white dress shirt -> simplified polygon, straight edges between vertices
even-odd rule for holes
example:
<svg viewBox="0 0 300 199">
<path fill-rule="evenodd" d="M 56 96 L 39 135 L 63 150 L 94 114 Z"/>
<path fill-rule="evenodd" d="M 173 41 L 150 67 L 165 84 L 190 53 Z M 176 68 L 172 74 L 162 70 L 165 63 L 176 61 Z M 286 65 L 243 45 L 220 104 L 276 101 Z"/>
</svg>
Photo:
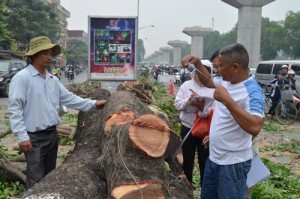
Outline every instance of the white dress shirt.
<svg viewBox="0 0 300 199">
<path fill-rule="evenodd" d="M 96 100 L 84 99 L 68 91 L 55 76 L 46 71 L 46 78 L 41 77 L 38 71 L 31 65 L 29 65 L 14 76 L 10 84 L 9 95 L 9 105 L 8 110 L 10 117 L 10 121 L 12 132 L 17 134 L 19 142 L 30 140 L 27 132 L 34 132 L 44 130 L 49 127 L 57 125 L 60 123 L 59 110 L 61 105 L 71 108 L 83 111 L 87 111 L 95 107 Z"/>
</svg>

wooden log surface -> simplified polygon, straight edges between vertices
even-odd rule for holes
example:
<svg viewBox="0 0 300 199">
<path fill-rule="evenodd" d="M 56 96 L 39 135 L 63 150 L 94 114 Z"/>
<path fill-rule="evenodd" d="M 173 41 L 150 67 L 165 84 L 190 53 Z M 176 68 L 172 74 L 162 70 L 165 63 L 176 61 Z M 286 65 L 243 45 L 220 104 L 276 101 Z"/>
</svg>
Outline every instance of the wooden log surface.
<svg viewBox="0 0 300 199">
<path fill-rule="evenodd" d="M 161 149 L 164 153 L 160 156 L 150 157 L 146 152 L 140 149 L 143 143 L 138 146 L 131 141 L 129 130 L 133 125 L 134 121 L 152 112 L 147 106 L 130 93 L 123 91 L 117 92 L 110 96 L 107 90 L 98 90 L 97 95 L 99 99 L 107 99 L 108 101 L 102 110 L 93 110 L 86 112 L 80 112 L 78 116 L 77 131 L 75 136 L 76 142 L 72 155 L 67 158 L 60 167 L 49 174 L 38 183 L 33 186 L 31 190 L 26 191 L 21 194 L 20 198 L 37 196 L 42 197 L 46 197 L 55 194 L 56 198 L 117 198 L 183 198 L 194 198 L 191 189 L 183 180 L 178 179 L 179 167 L 177 161 L 172 161 L 176 167 L 174 174 L 171 166 L 171 171 L 167 171 L 165 165 L 166 159 L 171 159 L 175 152 L 174 151 L 179 145 L 177 138 L 172 132 L 169 132 L 169 139 Z M 131 111 L 134 116 L 133 120 L 127 118 L 126 123 L 120 120 L 115 123 L 106 123 L 113 115 L 123 111 Z M 146 139 L 154 133 L 150 131 L 142 136 Z M 111 127 L 105 129 L 107 125 Z M 158 132 L 154 132 L 160 136 Z"/>
</svg>

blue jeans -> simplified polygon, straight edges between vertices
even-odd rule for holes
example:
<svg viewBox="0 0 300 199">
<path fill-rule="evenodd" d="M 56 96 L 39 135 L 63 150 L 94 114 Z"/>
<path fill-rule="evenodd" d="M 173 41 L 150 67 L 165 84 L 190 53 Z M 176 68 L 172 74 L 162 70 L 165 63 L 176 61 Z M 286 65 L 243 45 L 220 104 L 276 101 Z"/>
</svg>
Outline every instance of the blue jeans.
<svg viewBox="0 0 300 199">
<path fill-rule="evenodd" d="M 201 199 L 244 199 L 245 197 L 246 184 L 247 174 L 249 172 L 251 164 L 251 159 L 244 162 L 228 165 L 218 165 L 213 162 L 208 158 L 206 163 L 204 175 L 204 181 L 202 186 L 201 195 Z"/>
</svg>

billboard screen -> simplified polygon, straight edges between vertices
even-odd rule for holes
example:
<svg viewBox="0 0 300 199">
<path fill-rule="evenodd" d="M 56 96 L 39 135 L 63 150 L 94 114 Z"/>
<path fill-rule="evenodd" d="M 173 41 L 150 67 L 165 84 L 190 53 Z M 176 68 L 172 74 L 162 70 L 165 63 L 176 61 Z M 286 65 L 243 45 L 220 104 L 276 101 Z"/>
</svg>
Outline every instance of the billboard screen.
<svg viewBox="0 0 300 199">
<path fill-rule="evenodd" d="M 89 63 L 90 79 L 101 80 L 132 80 L 136 79 L 136 69 L 135 62 L 137 31 L 137 17 L 97 17 L 89 16 Z"/>
</svg>

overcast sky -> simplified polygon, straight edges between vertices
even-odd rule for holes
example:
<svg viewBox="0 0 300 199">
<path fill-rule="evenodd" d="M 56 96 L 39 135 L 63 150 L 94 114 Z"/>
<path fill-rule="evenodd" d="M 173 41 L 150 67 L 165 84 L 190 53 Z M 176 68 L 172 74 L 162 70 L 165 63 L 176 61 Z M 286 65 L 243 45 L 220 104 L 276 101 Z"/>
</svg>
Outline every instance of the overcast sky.
<svg viewBox="0 0 300 199">
<path fill-rule="evenodd" d="M 191 37 L 181 32 L 184 27 L 200 26 L 213 28 L 212 21 L 214 17 L 214 29 L 222 33 L 230 31 L 238 21 L 238 10 L 220 0 L 85 0 L 80 2 L 72 0 L 61 0 L 61 5 L 67 9 L 71 15 L 68 19 L 68 30 L 81 30 L 88 31 L 88 15 L 99 16 L 137 16 L 139 2 L 139 27 L 155 25 L 155 27 L 142 28 L 139 32 L 139 38 L 143 39 L 146 51 L 146 56 L 150 55 L 161 47 L 169 46 L 166 43 L 171 40 L 183 40 L 191 43 Z M 275 0 L 275 1 L 263 7 L 262 12 L 263 17 L 267 17 L 273 20 L 278 21 L 284 19 L 287 11 L 300 11 L 300 0 Z"/>
</svg>

